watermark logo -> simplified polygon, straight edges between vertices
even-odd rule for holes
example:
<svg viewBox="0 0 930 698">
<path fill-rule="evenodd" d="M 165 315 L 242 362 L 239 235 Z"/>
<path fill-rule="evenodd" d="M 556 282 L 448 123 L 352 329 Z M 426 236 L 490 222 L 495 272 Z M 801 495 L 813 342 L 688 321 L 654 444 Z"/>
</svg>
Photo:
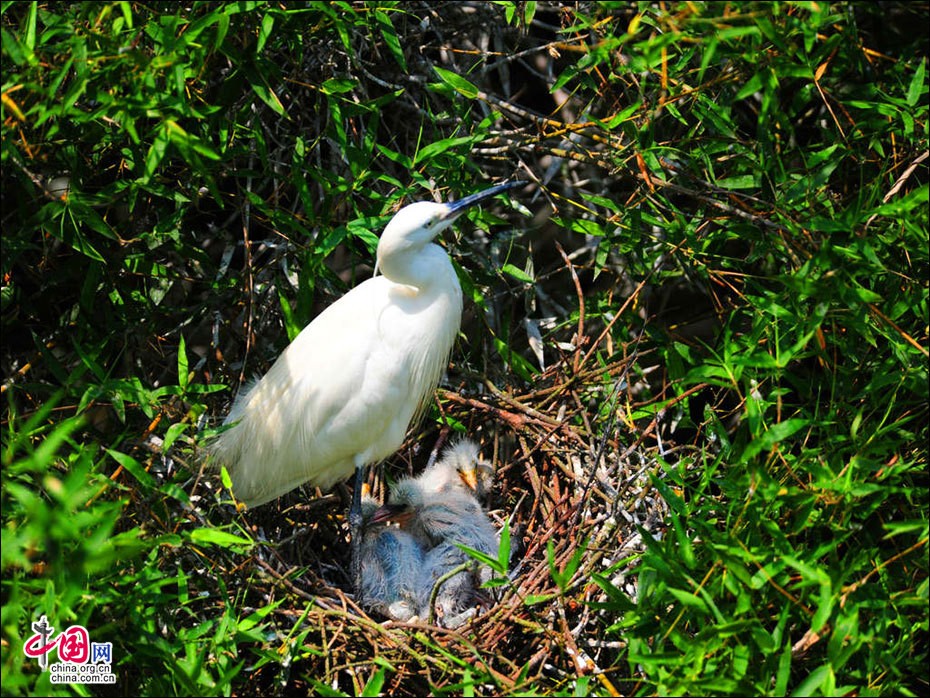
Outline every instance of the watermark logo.
<svg viewBox="0 0 930 698">
<path fill-rule="evenodd" d="M 115 684 L 116 678 L 112 672 L 112 643 L 91 642 L 87 629 L 80 625 L 73 625 L 56 635 L 46 616 L 42 615 L 40 620 L 32 623 L 33 635 L 25 642 L 23 650 L 26 656 L 38 659 L 38 663 L 42 671 L 50 671 L 52 683 L 74 683 Z M 50 655 L 54 649 L 59 661 L 50 664 Z"/>
</svg>

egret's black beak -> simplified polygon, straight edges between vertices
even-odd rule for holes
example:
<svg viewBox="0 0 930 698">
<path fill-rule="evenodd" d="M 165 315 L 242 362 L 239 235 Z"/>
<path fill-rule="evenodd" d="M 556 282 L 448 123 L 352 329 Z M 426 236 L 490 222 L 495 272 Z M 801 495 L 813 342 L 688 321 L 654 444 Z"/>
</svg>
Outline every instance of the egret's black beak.
<svg viewBox="0 0 930 698">
<path fill-rule="evenodd" d="M 526 185 L 527 181 L 517 181 L 505 182 L 484 190 L 447 204 L 448 210 L 446 218 L 456 218 L 468 208 L 494 196 L 499 193 L 507 190 Z"/>
</svg>

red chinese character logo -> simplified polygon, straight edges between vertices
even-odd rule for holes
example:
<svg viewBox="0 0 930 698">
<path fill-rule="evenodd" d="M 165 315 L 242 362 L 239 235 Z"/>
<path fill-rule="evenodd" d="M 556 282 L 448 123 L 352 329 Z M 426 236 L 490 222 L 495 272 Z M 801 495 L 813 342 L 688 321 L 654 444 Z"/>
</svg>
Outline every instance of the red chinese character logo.
<svg viewBox="0 0 930 698">
<path fill-rule="evenodd" d="M 59 641 L 58 654 L 60 660 L 79 664 L 83 664 L 88 661 L 90 653 L 90 648 L 89 635 L 86 629 L 82 626 L 70 626 L 70 627 L 62 633 Z"/>
<path fill-rule="evenodd" d="M 24 646 L 24 654 L 29 657 L 42 657 L 57 645 L 59 637 L 55 637 L 52 641 L 45 644 L 41 644 L 44 638 L 37 634 L 28 639 Z"/>
</svg>

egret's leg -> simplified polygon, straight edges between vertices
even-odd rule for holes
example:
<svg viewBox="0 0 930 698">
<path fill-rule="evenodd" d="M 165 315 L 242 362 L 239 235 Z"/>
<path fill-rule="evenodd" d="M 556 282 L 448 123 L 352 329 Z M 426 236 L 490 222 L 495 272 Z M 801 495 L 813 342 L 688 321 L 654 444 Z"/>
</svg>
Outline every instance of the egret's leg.
<svg viewBox="0 0 930 698">
<path fill-rule="evenodd" d="M 362 523 L 361 494 L 364 478 L 365 464 L 356 462 L 355 479 L 351 505 L 348 515 L 348 520 L 350 528 L 351 544 L 351 561 L 350 566 L 353 586 L 356 594 L 360 594 L 361 588 L 361 529 Z"/>
</svg>

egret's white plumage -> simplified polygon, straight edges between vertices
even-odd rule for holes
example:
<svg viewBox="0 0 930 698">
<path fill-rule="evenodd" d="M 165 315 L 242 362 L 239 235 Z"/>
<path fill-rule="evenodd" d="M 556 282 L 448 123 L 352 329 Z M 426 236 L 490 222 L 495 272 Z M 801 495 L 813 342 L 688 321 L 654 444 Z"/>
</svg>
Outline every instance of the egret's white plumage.
<svg viewBox="0 0 930 698">
<path fill-rule="evenodd" d="M 406 206 L 395 215 L 382 233 L 377 252 L 377 266 L 383 274 L 365 281 L 323 311 L 288 346 L 265 376 L 238 397 L 225 423 L 233 425 L 219 435 L 209 447 L 216 463 L 227 466 L 236 496 L 250 507 L 263 504 L 306 482 L 327 489 L 356 471 L 359 485 L 363 468 L 392 454 L 402 444 L 408 425 L 427 403 L 444 370 L 461 321 L 462 301 L 461 287 L 448 255 L 431 241 L 466 208 L 500 192 L 523 183 L 512 181 L 449 204 L 420 202 Z M 354 495 L 355 526 L 360 519 L 358 494 Z"/>
<path fill-rule="evenodd" d="M 351 474 L 354 469 L 390 456 L 403 441 L 409 423 L 429 399 L 442 374 L 459 327 L 462 307 L 461 288 L 448 256 L 438 246 L 428 245 L 418 253 L 431 264 L 417 287 L 396 283 L 386 275 L 365 281 L 326 309 L 294 339 L 263 379 L 235 403 L 226 421 L 236 425 L 219 436 L 212 451 L 229 469 L 236 496 L 249 506 L 261 505 L 308 481 L 326 490 Z M 384 270 L 383 257 L 379 244 L 379 264 Z"/>
</svg>

